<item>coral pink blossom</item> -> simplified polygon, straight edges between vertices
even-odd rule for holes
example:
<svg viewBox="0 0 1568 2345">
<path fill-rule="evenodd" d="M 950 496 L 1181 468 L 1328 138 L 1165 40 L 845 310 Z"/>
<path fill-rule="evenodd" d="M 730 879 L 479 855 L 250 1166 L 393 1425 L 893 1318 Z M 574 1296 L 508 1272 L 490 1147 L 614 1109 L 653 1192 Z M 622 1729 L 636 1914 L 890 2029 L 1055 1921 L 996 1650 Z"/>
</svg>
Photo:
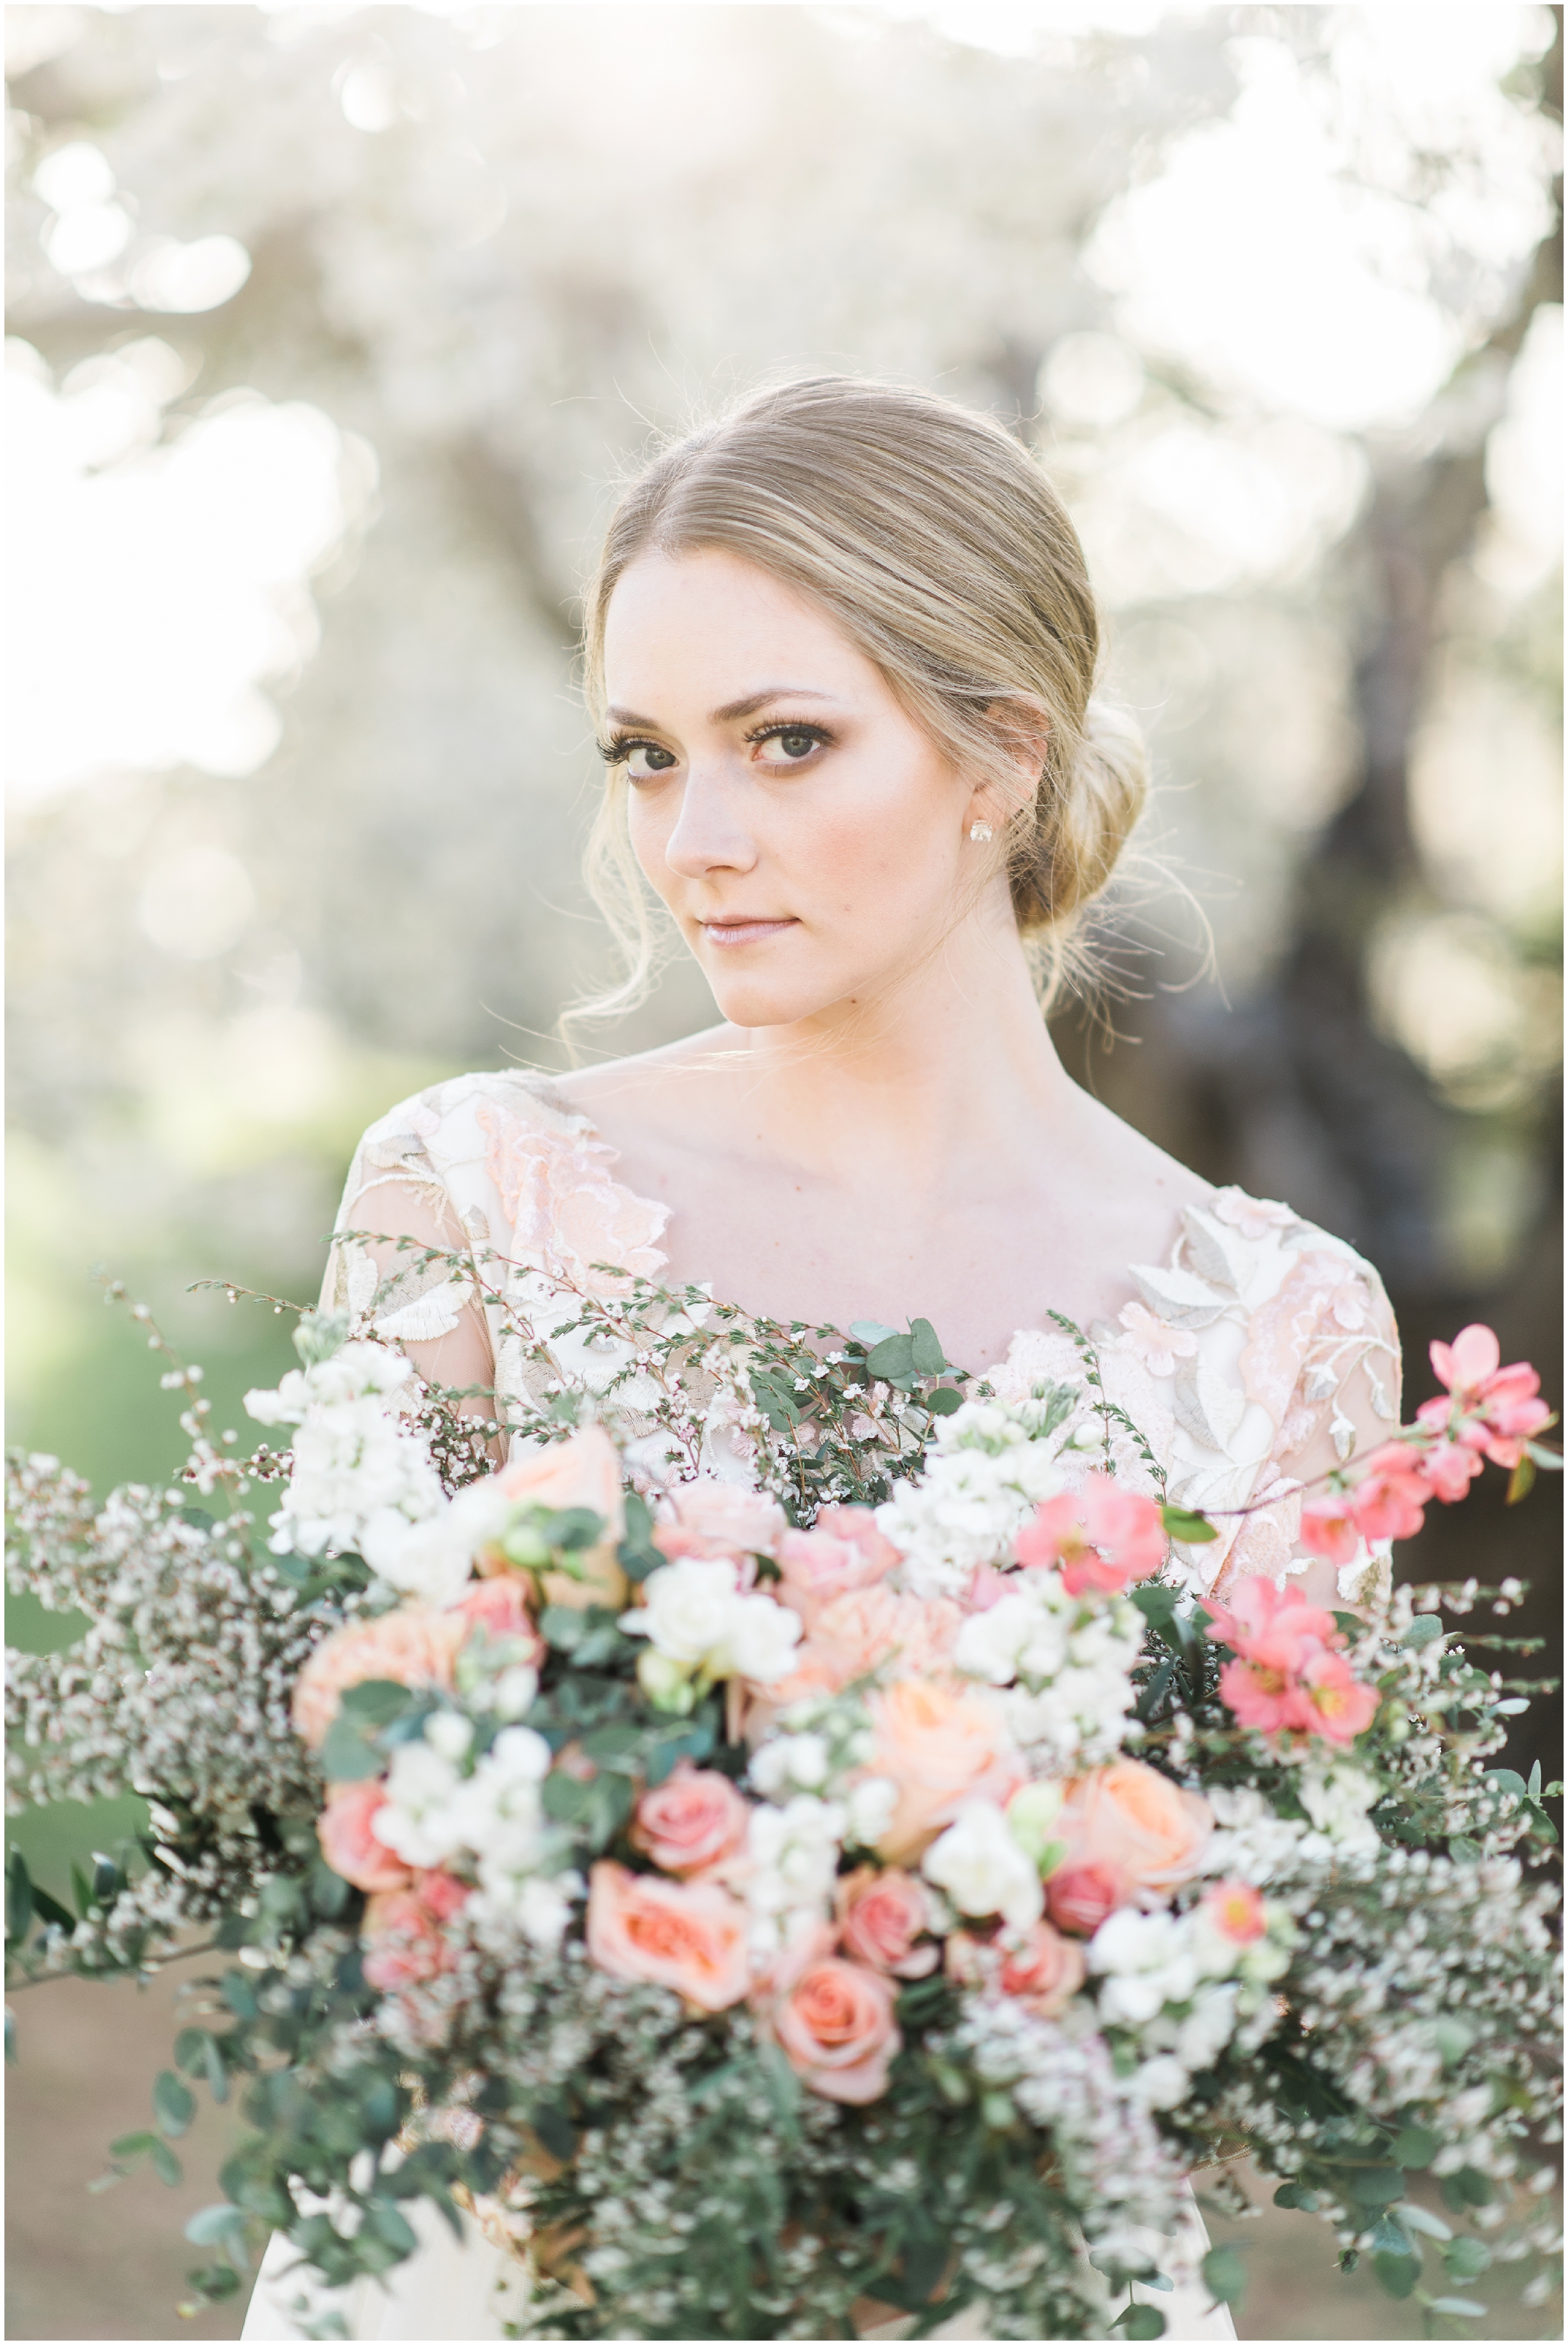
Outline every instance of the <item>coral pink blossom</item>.
<svg viewBox="0 0 1568 2345">
<path fill-rule="evenodd" d="M 1435 1428 L 1446 1423 L 1454 1410 L 1465 1420 L 1457 1429 L 1456 1438 L 1482 1451 L 1494 1463 L 1511 1468 L 1520 1464 L 1524 1442 L 1547 1428 L 1553 1414 L 1539 1396 L 1539 1374 L 1525 1362 L 1502 1366 L 1500 1346 L 1494 1332 L 1481 1324 L 1463 1328 L 1452 1345 L 1434 1341 L 1430 1349 L 1433 1370 L 1452 1396 L 1452 1405 L 1434 1399 L 1417 1411 L 1418 1422 Z"/>
<path fill-rule="evenodd" d="M 1116 1593 L 1161 1567 L 1168 1548 L 1160 1508 L 1152 1499 L 1122 1490 L 1107 1476 L 1091 1472 L 1080 1490 L 1045 1501 L 1014 1543 L 1018 1560 L 1026 1566 L 1059 1565 L 1067 1594 Z"/>
<path fill-rule="evenodd" d="M 1394 1441 L 1378 1447 L 1362 1461 L 1363 1470 L 1350 1495 L 1350 1510 L 1366 1538 L 1408 1538 L 1422 1528 L 1424 1506 L 1432 1495 L 1422 1475 L 1421 1457 L 1408 1447 Z"/>
<path fill-rule="evenodd" d="M 348 1687 L 366 1680 L 385 1679 L 408 1686 L 450 1687 L 456 1656 L 470 1630 L 462 1614 L 411 1604 L 370 1619 L 350 1623 L 324 1640 L 306 1663 L 296 1684 L 292 1710 L 294 1729 L 311 1748 L 319 1748 L 338 1711 L 339 1695 Z"/>
<path fill-rule="evenodd" d="M 1440 1439 L 1420 1456 L 1420 1472 L 1431 1495 L 1445 1504 L 1454 1504 L 1467 1494 L 1471 1481 L 1482 1472 L 1482 1457 L 1475 1448 L 1457 1440 Z"/>
<path fill-rule="evenodd" d="M 1299 1531 L 1300 1545 L 1309 1553 L 1340 1566 L 1353 1561 L 1361 1545 L 1361 1533 L 1351 1506 L 1351 1493 L 1331 1494 L 1301 1508 Z"/>
<path fill-rule="evenodd" d="M 1222 1936 L 1236 1945 L 1250 1944 L 1266 1934 L 1267 1924 L 1263 1898 L 1256 1887 L 1240 1881 L 1225 1881 L 1208 1890 L 1203 1900 L 1203 1909 L 1213 1928 Z"/>
<path fill-rule="evenodd" d="M 700 2010 L 718 2011 L 743 1999 L 749 1985 L 746 1910 L 717 1884 L 675 1883 L 633 1873 L 618 1863 L 602 1860 L 592 1868 L 586 1933 L 589 1954 L 597 1965 L 614 1977 L 670 1986 Z"/>
<path fill-rule="evenodd" d="M 1018 1584 L 1015 1574 L 1000 1572 L 987 1562 L 977 1565 L 965 1599 L 965 1609 L 972 1613 L 988 1610 L 1006 1595 L 1017 1592 Z"/>
<path fill-rule="evenodd" d="M 899 1559 L 898 1550 L 878 1531 L 870 1508 L 838 1506 L 821 1509 L 812 1531 L 787 1530 L 778 1541 L 776 1551 L 785 1600 L 799 1612 L 808 1627 L 821 1608 L 841 1595 L 871 1586 L 884 1579 Z"/>
<path fill-rule="evenodd" d="M 529 1607 L 530 1581 L 513 1571 L 474 1583 L 450 1609 L 474 1628 L 482 1628 L 491 1639 L 512 1639 L 527 1644 L 529 1660 L 539 1661 L 546 1649 L 533 1624 Z"/>
<path fill-rule="evenodd" d="M 1380 1704 L 1377 1690 L 1358 1680 L 1342 1654 L 1324 1650 L 1310 1658 L 1302 1670 L 1298 1717 L 1291 1721 L 1340 1744 L 1349 1744 L 1371 1724 Z"/>
<path fill-rule="evenodd" d="M 1087 1971 L 1082 1949 L 1047 1921 L 1036 1923 L 1019 1945 L 1004 1943 L 998 1981 L 1004 1992 L 1027 2004 L 1039 2017 L 1057 2017 L 1083 1985 Z"/>
<path fill-rule="evenodd" d="M 316 1825 L 325 1863 L 343 1879 L 366 1893 L 388 1892 L 406 1887 L 412 1878 L 410 1868 L 373 1834 L 371 1822 L 387 1799 L 384 1782 L 376 1780 L 336 1784 L 329 1793 L 326 1806 Z"/>
<path fill-rule="evenodd" d="M 450 1920 L 464 1905 L 471 1893 L 470 1885 L 442 1868 L 439 1867 L 417 1872 L 414 1881 L 414 1893 L 429 1913 L 439 1922 Z"/>
<path fill-rule="evenodd" d="M 821 1607 L 796 1652 L 796 1667 L 788 1679 L 768 1688 L 770 1700 L 779 1708 L 813 1692 L 839 1692 L 853 1680 L 880 1668 L 900 1673 L 937 1676 L 950 1668 L 952 1651 L 964 1616 L 957 1605 L 946 1599 L 923 1599 L 875 1585 L 841 1594 Z"/>
<path fill-rule="evenodd" d="M 659 1523 L 653 1533 L 653 1544 L 670 1559 L 689 1556 L 708 1559 L 753 1554 L 773 1554 L 785 1530 L 785 1518 L 777 1502 L 743 1485 L 703 1479 L 678 1486 L 665 1494 L 673 1517 Z"/>
<path fill-rule="evenodd" d="M 738 1854 L 745 1841 L 751 1811 L 745 1799 L 726 1777 L 715 1771 L 698 1769 L 683 1759 L 663 1784 L 642 1792 L 630 1835 L 633 1844 L 664 1873 L 684 1876 L 705 1871 Z"/>
<path fill-rule="evenodd" d="M 895 1988 L 879 1972 L 841 1958 L 828 1957 L 811 1964 L 766 2014 L 766 2025 L 801 2079 L 822 2097 L 858 2106 L 876 2099 L 885 2090 L 890 2062 L 902 2048 L 902 2039 L 894 2019 Z"/>
<path fill-rule="evenodd" d="M 1071 1874 L 1102 1868 L 1118 1890 L 1114 1902 L 1120 1904 L 1147 1893 L 1163 1894 L 1197 1873 L 1214 1823 L 1209 1802 L 1141 1761 L 1122 1758 L 1070 1782 L 1052 1831 L 1067 1847 L 1063 1863 L 1047 1882 L 1050 1917 L 1060 1924 L 1077 1897 L 1090 1899 L 1098 1893 L 1089 1882 L 1074 1884 Z"/>
<path fill-rule="evenodd" d="M 1243 1654 L 1262 1636 L 1288 1638 L 1302 1656 L 1313 1645 L 1330 1643 L 1339 1634 L 1330 1612 L 1308 1603 L 1299 1590 L 1279 1587 L 1260 1574 L 1242 1580 L 1228 1607 L 1208 1602 L 1205 1608 L 1209 1615 L 1209 1638 Z"/>
<path fill-rule="evenodd" d="M 1270 1734 L 1284 1731 L 1302 1722 L 1296 1670 L 1302 1658 L 1298 1648 L 1281 1653 L 1278 1640 L 1259 1639 L 1247 1658 L 1231 1660 L 1221 1667 L 1219 1681 L 1219 1695 L 1243 1729 Z"/>
<path fill-rule="evenodd" d="M 428 1981 L 452 1966 L 454 1956 L 442 1930 L 440 1918 L 414 1891 L 400 1890 L 370 1898 L 361 1924 L 366 1949 L 361 1966 L 367 1982 L 380 1994 Z"/>
<path fill-rule="evenodd" d="M 1000 1706 L 979 1689 L 955 1690 L 929 1679 L 897 1680 L 871 1698 L 869 1710 L 875 1738 L 868 1772 L 892 1780 L 899 1795 L 893 1818 L 877 1846 L 884 1859 L 899 1863 L 920 1853 L 953 1817 L 963 1799 L 984 1794 L 1003 1802 L 1024 1778 L 1023 1763 L 1010 1745 Z"/>
<path fill-rule="evenodd" d="M 935 1944 L 918 1942 L 934 1925 L 929 1894 L 921 1880 L 894 1866 L 881 1871 L 865 1865 L 836 1883 L 836 1904 L 843 1945 L 848 1954 L 870 1967 L 906 1980 L 926 1976 L 936 1967 L 940 1951 Z"/>
<path fill-rule="evenodd" d="M 1110 1913 L 1127 1901 L 1127 1889 L 1119 1873 L 1110 1866 L 1095 1863 L 1067 1863 L 1055 1870 L 1046 1883 L 1047 1908 L 1056 1927 L 1078 1936 L 1090 1936 Z"/>
</svg>

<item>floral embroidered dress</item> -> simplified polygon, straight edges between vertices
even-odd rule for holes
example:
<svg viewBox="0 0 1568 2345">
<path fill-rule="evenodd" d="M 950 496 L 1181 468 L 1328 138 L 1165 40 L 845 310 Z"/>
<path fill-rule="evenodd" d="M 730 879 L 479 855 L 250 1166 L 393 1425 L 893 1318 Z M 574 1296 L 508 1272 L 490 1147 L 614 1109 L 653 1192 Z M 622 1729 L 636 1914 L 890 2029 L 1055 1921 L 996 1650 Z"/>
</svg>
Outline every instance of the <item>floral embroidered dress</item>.
<svg viewBox="0 0 1568 2345">
<path fill-rule="evenodd" d="M 1217 1541 L 1179 1551 L 1195 1588 L 1217 1595 L 1254 1573 L 1281 1580 L 1308 1563 L 1297 1546 L 1301 1486 L 1398 1424 L 1400 1354 L 1378 1274 L 1346 1244 L 1300 1220 L 1290 1207 L 1226 1189 L 1185 1213 L 1167 1262 L 1127 1266 L 1128 1300 L 1116 1319 L 1091 1326 L 1108 1395 L 1140 1427 L 1165 1469 L 1171 1500 L 1229 1514 Z M 505 1325 L 502 1304 L 542 1332 L 557 1322 L 562 1288 L 612 1294 L 620 1284 L 606 1265 L 658 1281 L 669 1208 L 639 1198 L 613 1178 L 617 1153 L 543 1077 L 499 1072 L 457 1077 L 394 1109 L 367 1132 L 352 1163 L 338 1225 L 336 1241 L 322 1306 L 349 1311 L 355 1327 L 405 1348 L 423 1373 L 450 1386 L 493 1386 L 501 1401 L 540 1397 L 543 1382 Z M 1073 1380 L 1083 1366 L 1071 1335 L 1055 1327 L 1017 1331 L 1005 1360 L 982 1372 L 1002 1399 L 1019 1398 L 1043 1378 Z M 691 1396 L 706 1418 L 704 1469 L 744 1479 L 749 1467 L 730 1394 L 715 1384 Z M 612 1340 L 570 1338 L 553 1347 L 565 1374 L 602 1387 L 626 1362 Z M 441 1265 L 419 1266 L 418 1246 L 475 1253 L 496 1298 L 482 1304 Z M 1386 1548 L 1340 1568 L 1340 1594 L 1354 1600 L 1386 1566 Z M 1152 1487 L 1128 1437 L 1116 1444 L 1117 1472 L 1131 1487 Z"/>
<path fill-rule="evenodd" d="M 1226 1189 L 1184 1213 L 1167 1262 L 1127 1266 L 1128 1299 L 1115 1319 L 1090 1327 L 1107 1396 L 1140 1429 L 1164 1469 L 1172 1501 L 1229 1513 L 1216 1541 L 1177 1551 L 1195 1589 L 1219 1595 L 1250 1574 L 1279 1579 L 1307 1566 L 1296 1542 L 1302 1485 L 1398 1423 L 1400 1355 L 1378 1276 L 1349 1246 L 1304 1223 L 1287 1206 Z M 504 1071 L 456 1077 L 393 1109 L 364 1135 L 349 1176 L 321 1304 L 408 1353 L 422 1375 L 447 1386 L 494 1389 L 498 1414 L 545 1398 L 548 1378 L 506 1323 L 519 1318 L 548 1335 L 571 1294 L 614 1294 L 626 1274 L 659 1281 L 669 1208 L 641 1199 L 614 1179 L 617 1154 L 546 1078 Z M 422 2249 L 381 2283 L 361 2279 L 346 2291 L 301 2290 L 287 2240 L 274 2238 L 243 2330 L 247 2340 L 305 2337 L 332 2318 L 354 2339 L 499 2338 L 522 2316 L 522 2268 L 489 2238 L 473 2236 L 461 2249 L 425 2206 L 412 2209 Z M 1002 1399 L 1023 1398 L 1043 1380 L 1079 1380 L 1084 1363 L 1070 1334 L 1055 1327 L 1017 1331 L 1004 1361 L 977 1371 Z M 751 1478 L 748 1445 L 731 1387 L 696 1376 L 688 1396 L 703 1428 L 701 1468 L 735 1481 Z M 614 1338 L 572 1336 L 551 1342 L 561 1375 L 601 1390 L 628 1365 Z M 1171 2339 L 1232 2339 L 1229 2313 L 1190 2286 L 1161 2299 Z M 636 1384 L 619 1386 L 614 1406 L 648 1436 L 641 1449 L 650 1482 L 671 1471 L 651 1413 L 639 1426 Z M 1388 1570 L 1386 1548 L 1360 1553 L 1338 1576 L 1342 1599 L 1361 1599 Z M 1111 1445 L 1118 1476 L 1131 1488 L 1154 1487 L 1136 1443 L 1119 1434 Z M 472 1255 L 488 1294 L 419 1255 L 423 1247 Z M 976 2337 L 972 2315 L 935 2334 Z"/>
</svg>

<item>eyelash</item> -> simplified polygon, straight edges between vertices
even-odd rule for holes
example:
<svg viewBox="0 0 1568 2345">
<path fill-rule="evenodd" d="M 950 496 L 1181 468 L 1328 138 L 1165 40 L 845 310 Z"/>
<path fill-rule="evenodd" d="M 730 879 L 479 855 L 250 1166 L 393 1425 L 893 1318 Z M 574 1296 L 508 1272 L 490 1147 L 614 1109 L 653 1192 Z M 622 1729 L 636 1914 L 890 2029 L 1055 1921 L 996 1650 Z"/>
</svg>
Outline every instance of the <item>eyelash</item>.
<svg viewBox="0 0 1568 2345">
<path fill-rule="evenodd" d="M 830 746 L 833 736 L 825 728 L 812 723 L 774 722 L 754 729 L 743 736 L 750 746 L 788 734 L 806 736 L 820 746 Z M 623 765 L 632 753 L 641 748 L 662 748 L 665 746 L 646 736 L 627 734 L 614 736 L 596 743 L 598 756 L 606 766 Z M 804 764 L 806 759 L 784 761 L 789 764 Z"/>
</svg>

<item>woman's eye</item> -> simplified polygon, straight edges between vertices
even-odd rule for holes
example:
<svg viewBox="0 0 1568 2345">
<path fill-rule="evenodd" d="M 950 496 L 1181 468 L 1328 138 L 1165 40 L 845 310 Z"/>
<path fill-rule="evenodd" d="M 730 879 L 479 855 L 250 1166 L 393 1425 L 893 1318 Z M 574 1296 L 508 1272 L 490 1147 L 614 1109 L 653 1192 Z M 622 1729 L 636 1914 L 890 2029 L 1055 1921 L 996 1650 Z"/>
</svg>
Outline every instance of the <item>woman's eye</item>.
<svg viewBox="0 0 1568 2345">
<path fill-rule="evenodd" d="M 822 737 L 818 732 L 803 728 L 784 727 L 762 736 L 764 744 L 772 746 L 784 760 L 793 762 L 802 761 L 820 746 Z"/>
<path fill-rule="evenodd" d="M 631 745 L 625 755 L 624 761 L 627 777 L 633 781 L 645 781 L 668 772 L 678 762 L 673 753 L 655 744 L 642 742 Z"/>
</svg>

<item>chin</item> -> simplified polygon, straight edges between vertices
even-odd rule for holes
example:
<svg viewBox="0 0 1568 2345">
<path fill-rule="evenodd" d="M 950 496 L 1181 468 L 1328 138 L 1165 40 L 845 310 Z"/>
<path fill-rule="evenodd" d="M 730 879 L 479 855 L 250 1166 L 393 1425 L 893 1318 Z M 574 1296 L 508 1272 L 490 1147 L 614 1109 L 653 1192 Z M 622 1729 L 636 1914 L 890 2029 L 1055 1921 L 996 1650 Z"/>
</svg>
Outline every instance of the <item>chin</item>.
<svg viewBox="0 0 1568 2345">
<path fill-rule="evenodd" d="M 744 1030 L 790 1026 L 821 1014 L 845 997 L 847 989 L 827 981 L 816 983 L 802 982 L 798 973 L 789 981 L 781 976 L 708 968 L 703 970 L 721 1017 L 731 1025 Z"/>
</svg>

